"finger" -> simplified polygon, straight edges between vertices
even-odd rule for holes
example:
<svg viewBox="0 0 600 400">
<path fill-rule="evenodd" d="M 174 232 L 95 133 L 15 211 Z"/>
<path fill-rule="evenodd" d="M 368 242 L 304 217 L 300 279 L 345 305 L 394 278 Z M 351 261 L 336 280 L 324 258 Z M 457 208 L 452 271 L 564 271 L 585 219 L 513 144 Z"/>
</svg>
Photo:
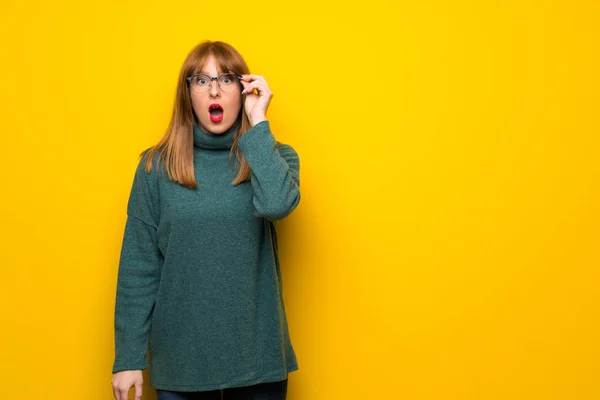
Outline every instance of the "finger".
<svg viewBox="0 0 600 400">
<path fill-rule="evenodd" d="M 258 89 L 256 83 L 252 82 L 254 83 L 251 83 L 247 84 L 242 92 L 242 94 L 252 94 L 254 93 L 254 89 Z"/>
<path fill-rule="evenodd" d="M 254 81 L 246 86 L 244 90 L 243 89 L 242 94 L 246 94 L 253 93 L 253 89 L 257 89 L 259 95 L 266 95 L 271 93 L 271 92 L 267 85 L 264 83 L 258 81 Z"/>
<path fill-rule="evenodd" d="M 128 390 L 126 389 L 121 389 L 119 392 L 120 397 L 119 400 L 128 400 Z"/>
<path fill-rule="evenodd" d="M 255 81 L 257 80 L 266 82 L 265 78 L 263 76 L 252 74 L 246 74 L 241 76 L 243 80 L 251 81 Z"/>
<path fill-rule="evenodd" d="M 120 400 L 120 395 L 118 390 L 115 386 L 111 387 L 113 388 L 113 395 L 115 399 L 116 400 Z"/>
<path fill-rule="evenodd" d="M 259 75 L 253 74 L 243 74 L 241 75 L 244 80 L 252 81 L 257 80 L 264 80 L 264 77 Z"/>
<path fill-rule="evenodd" d="M 258 90 L 260 95 L 268 95 L 272 94 L 270 89 L 266 83 L 267 82 L 255 81 L 256 83 L 257 90 Z"/>
<path fill-rule="evenodd" d="M 268 85 L 267 82 L 263 79 L 264 80 L 259 80 L 245 81 L 241 81 L 242 84 L 245 88 L 247 85 L 256 84 L 262 84 L 266 86 L 268 89 Z"/>
<path fill-rule="evenodd" d="M 138 381 L 138 382 L 135 383 L 135 400 L 141 400 L 142 398 L 142 383 Z"/>
<path fill-rule="evenodd" d="M 264 91 L 265 89 L 255 84 L 251 84 L 242 91 L 242 94 L 254 94 L 254 90 L 255 88 L 258 92 L 258 95 L 264 95 L 265 92 Z"/>
<path fill-rule="evenodd" d="M 270 91 L 270 89 L 266 81 L 253 81 L 258 85 L 259 85 L 265 89 L 266 91 Z"/>
</svg>

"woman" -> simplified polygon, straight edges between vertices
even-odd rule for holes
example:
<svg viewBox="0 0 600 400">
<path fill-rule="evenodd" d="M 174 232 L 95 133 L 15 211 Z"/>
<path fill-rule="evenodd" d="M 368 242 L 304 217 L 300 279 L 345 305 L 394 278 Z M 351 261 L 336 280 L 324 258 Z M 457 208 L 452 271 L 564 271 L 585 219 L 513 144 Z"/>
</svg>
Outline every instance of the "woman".
<svg viewBox="0 0 600 400">
<path fill-rule="evenodd" d="M 135 399 L 142 399 L 142 369 L 150 367 L 150 386 L 157 389 L 157 399 L 286 399 L 288 373 L 299 369 L 290 339 L 283 298 L 275 223 L 290 214 L 300 202 L 298 154 L 291 146 L 276 142 L 265 115 L 273 94 L 263 76 L 251 74 L 243 58 L 232 46 L 220 41 L 205 41 L 194 48 L 186 58 L 179 76 L 174 109 L 168 129 L 158 144 L 143 152 L 135 174 L 127 208 L 127 217 L 119 265 L 115 310 L 115 357 L 112 382 L 115 399 L 126 400 L 130 387 L 135 386 Z M 150 366 L 145 362 L 149 346 Z"/>
</svg>

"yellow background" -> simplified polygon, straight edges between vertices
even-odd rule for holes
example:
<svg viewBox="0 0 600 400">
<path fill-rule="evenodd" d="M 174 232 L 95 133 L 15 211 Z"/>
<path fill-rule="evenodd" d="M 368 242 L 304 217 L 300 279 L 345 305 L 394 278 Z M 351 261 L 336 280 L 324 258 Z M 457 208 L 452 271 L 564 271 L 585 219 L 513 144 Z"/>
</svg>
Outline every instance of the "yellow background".
<svg viewBox="0 0 600 400">
<path fill-rule="evenodd" d="M 268 114 L 277 140 L 291 144 L 300 155 L 302 199 L 298 208 L 279 226 L 285 297 L 291 336 L 301 368 L 290 375 L 289 399 L 512 399 L 600 399 L 600 278 L 599 45 L 600 7 L 596 1 L 373 1 L 359 3 L 312 1 L 284 4 L 280 1 L 220 2 L 158 1 L 8 1 L 0 5 L 1 66 L 0 77 L 1 170 L 0 397 L 8 399 L 110 399 L 113 353 L 113 311 L 118 262 L 128 196 L 138 153 L 161 138 L 170 117 L 177 75 L 187 52 L 202 39 L 223 40 L 237 47 L 254 73 L 264 76 L 274 93 Z M 145 371 L 145 399 L 155 399 Z"/>
</svg>

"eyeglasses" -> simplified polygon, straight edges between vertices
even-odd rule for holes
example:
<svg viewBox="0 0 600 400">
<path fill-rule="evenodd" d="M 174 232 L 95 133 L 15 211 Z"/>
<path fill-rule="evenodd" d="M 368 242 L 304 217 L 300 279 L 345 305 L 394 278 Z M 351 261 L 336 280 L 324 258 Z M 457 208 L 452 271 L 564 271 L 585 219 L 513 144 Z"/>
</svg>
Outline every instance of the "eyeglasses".
<svg viewBox="0 0 600 400">
<path fill-rule="evenodd" d="M 212 81 L 216 80 L 220 89 L 225 92 L 234 92 L 239 86 L 242 76 L 232 73 L 223 73 L 216 77 L 212 77 L 206 74 L 196 74 L 186 78 L 192 90 L 198 93 L 203 93 L 208 91 L 212 86 Z"/>
</svg>

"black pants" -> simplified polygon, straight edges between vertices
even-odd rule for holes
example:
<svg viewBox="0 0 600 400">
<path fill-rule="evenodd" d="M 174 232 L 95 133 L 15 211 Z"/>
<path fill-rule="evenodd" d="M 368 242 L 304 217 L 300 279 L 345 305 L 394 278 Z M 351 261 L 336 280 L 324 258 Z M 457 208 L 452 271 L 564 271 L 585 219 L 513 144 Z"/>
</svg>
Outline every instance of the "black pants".
<svg viewBox="0 0 600 400">
<path fill-rule="evenodd" d="M 170 391 L 157 389 L 157 400 L 286 400 L 287 388 L 288 379 L 282 381 L 263 383 L 249 386 L 241 387 L 228 388 L 210 391 L 184 392 Z"/>
</svg>

